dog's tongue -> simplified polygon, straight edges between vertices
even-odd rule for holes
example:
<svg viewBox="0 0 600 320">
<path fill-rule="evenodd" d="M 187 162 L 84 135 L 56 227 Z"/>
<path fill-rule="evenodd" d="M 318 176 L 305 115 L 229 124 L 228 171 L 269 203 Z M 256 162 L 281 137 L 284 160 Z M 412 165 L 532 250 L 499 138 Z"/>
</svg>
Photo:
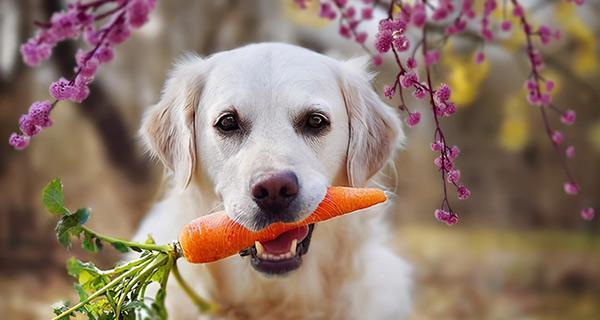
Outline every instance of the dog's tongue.
<svg viewBox="0 0 600 320">
<path fill-rule="evenodd" d="M 266 242 L 261 242 L 266 252 L 272 254 L 284 254 L 290 251 L 291 243 L 296 238 L 299 244 L 308 234 L 309 229 L 308 226 L 303 226 L 298 228 L 288 231 L 280 235 L 273 240 Z"/>
</svg>

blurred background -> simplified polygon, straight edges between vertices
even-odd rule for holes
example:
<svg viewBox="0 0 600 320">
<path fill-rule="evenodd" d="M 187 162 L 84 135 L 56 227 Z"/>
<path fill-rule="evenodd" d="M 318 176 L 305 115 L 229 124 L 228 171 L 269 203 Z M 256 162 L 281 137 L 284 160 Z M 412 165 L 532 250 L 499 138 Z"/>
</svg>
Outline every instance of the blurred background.
<svg viewBox="0 0 600 320">
<path fill-rule="evenodd" d="M 580 206 L 600 207 L 600 74 L 598 41 L 600 37 L 600 1 L 590 0 L 579 9 L 563 0 L 524 1 L 534 12 L 534 20 L 562 28 L 563 38 L 542 51 L 548 68 L 543 73 L 557 83 L 556 104 L 578 111 L 577 124 L 565 130 L 567 139 L 577 147 L 577 155 L 570 163 L 585 194 L 580 200 L 562 192 L 563 172 L 544 133 L 538 110 L 527 105 L 522 85 L 529 69 L 522 48 L 525 39 L 514 32 L 483 48 L 488 58 L 481 66 L 473 63 L 473 54 L 483 46 L 470 33 L 444 45 L 442 62 L 434 68 L 434 82 L 449 82 L 459 110 L 456 116 L 443 122 L 449 142 L 458 144 L 463 151 L 457 163 L 473 193 L 471 200 L 452 202 L 462 221 L 451 229 L 435 220 L 432 213 L 441 200 L 441 186 L 429 146 L 433 132 L 427 110 L 416 102 L 410 103 L 426 117 L 416 128 L 407 130 L 408 146 L 396 159 L 397 176 L 388 170 L 384 180 L 395 188 L 397 199 L 388 216 L 393 233 L 392 246 L 413 264 L 416 276 L 414 319 L 600 319 L 600 218 L 587 223 L 578 216 Z M 305 11 L 297 10 L 291 1 L 244 1 L 240 0 L 204 1 L 160 0 L 148 24 L 134 33 L 131 39 L 117 48 L 115 60 L 100 69 L 89 98 L 80 105 L 62 102 L 52 114 L 55 125 L 36 137 L 28 149 L 17 153 L 5 142 L 0 143 L 0 313 L 3 319 L 49 319 L 51 312 L 50 304 L 64 298 L 74 298 L 71 282 L 64 269 L 65 260 L 73 255 L 108 267 L 120 258 L 110 249 L 92 257 L 77 248 L 68 252 L 58 245 L 53 232 L 55 219 L 43 210 L 40 200 L 41 189 L 53 177 L 63 178 L 68 206 L 93 208 L 92 227 L 107 234 L 126 238 L 132 235 L 140 220 L 161 194 L 162 167 L 145 157 L 135 135 L 144 109 L 157 101 L 167 71 L 173 60 L 189 50 L 205 55 L 255 42 L 278 41 L 293 43 L 340 58 L 365 54 L 359 46 L 338 36 L 337 23 L 318 19 L 314 4 Z M 65 3 L 58 0 L 0 0 L 0 139 L 18 129 L 18 119 L 32 101 L 48 99 L 48 84 L 60 76 L 71 74 L 76 43 L 59 44 L 52 58 L 36 69 L 26 68 L 18 54 L 19 45 L 34 33 L 33 20 L 44 21 Z M 379 92 L 395 73 L 393 61 L 385 61 L 375 82 Z M 361 27 L 372 35 L 381 12 L 377 12 L 374 21 Z"/>
</svg>

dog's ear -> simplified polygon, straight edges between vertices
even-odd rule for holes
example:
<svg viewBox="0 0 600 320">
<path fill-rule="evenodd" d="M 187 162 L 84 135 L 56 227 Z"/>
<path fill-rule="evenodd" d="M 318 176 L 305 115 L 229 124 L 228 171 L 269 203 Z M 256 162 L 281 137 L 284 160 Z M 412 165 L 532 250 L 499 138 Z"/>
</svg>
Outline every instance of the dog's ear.
<svg viewBox="0 0 600 320">
<path fill-rule="evenodd" d="M 190 55 L 179 60 L 172 69 L 164 86 L 160 101 L 145 112 L 140 130 L 140 134 L 148 151 L 160 160 L 173 176 L 176 186 L 183 188 L 188 187 L 196 168 L 196 154 L 195 115 L 199 102 L 204 80 L 205 62 L 202 58 Z"/>
<path fill-rule="evenodd" d="M 350 186 L 362 186 L 381 169 L 404 140 L 404 136 L 398 116 L 393 110 L 382 101 L 372 87 L 371 82 L 374 75 L 368 71 L 369 57 L 362 57 L 349 60 L 343 63 L 340 80 L 342 91 L 348 114 L 350 135 L 347 156 L 347 173 Z"/>
</svg>

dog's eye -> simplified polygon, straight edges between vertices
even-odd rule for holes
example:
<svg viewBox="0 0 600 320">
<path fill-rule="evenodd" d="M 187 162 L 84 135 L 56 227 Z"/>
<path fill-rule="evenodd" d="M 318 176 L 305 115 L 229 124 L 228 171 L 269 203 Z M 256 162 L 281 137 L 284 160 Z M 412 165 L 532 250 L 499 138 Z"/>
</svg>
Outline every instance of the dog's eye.
<svg viewBox="0 0 600 320">
<path fill-rule="evenodd" d="M 238 122 L 238 121 L 235 115 L 231 113 L 227 113 L 220 117 L 215 125 L 218 129 L 224 132 L 229 132 L 237 130 L 240 128 Z"/>
<path fill-rule="evenodd" d="M 310 129 L 308 130 L 318 131 L 328 126 L 329 122 L 327 118 L 323 115 L 318 113 L 310 113 L 306 119 L 304 124 L 305 128 Z"/>
</svg>

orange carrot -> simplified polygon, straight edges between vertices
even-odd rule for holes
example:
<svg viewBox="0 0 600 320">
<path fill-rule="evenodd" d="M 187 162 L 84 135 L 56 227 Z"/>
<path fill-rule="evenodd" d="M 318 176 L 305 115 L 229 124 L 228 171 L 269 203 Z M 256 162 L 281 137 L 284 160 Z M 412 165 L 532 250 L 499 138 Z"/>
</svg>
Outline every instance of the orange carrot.
<svg viewBox="0 0 600 320">
<path fill-rule="evenodd" d="M 369 207 L 385 201 L 387 197 L 382 190 L 370 188 L 330 187 L 316 210 L 308 217 L 302 221 L 290 223 L 275 223 L 257 232 L 251 231 L 230 219 L 224 211 L 218 212 L 197 218 L 185 226 L 179 235 L 179 243 L 184 257 L 191 263 L 202 263 L 213 262 L 235 254 L 242 250 L 251 246 L 257 241 L 262 242 L 273 240 L 282 233 L 305 225 L 323 221 L 351 212 Z"/>
</svg>

